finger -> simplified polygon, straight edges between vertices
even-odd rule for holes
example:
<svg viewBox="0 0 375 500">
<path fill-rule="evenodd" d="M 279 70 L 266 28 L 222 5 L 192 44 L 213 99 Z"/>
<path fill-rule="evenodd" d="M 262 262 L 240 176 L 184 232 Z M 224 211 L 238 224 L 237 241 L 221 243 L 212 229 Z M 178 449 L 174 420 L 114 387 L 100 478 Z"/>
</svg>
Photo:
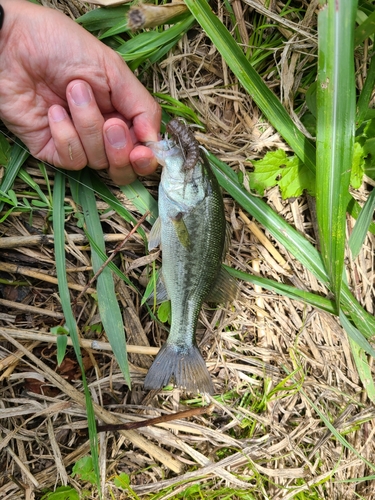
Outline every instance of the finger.
<svg viewBox="0 0 375 500">
<path fill-rule="evenodd" d="M 138 142 L 157 141 L 160 130 L 161 116 L 161 109 L 159 105 L 137 78 L 130 70 L 118 54 L 113 54 L 116 56 L 110 61 L 112 65 L 108 65 L 107 72 L 110 76 L 108 80 L 111 87 L 111 100 L 113 105 L 116 110 L 133 123 L 134 131 Z"/>
<path fill-rule="evenodd" d="M 136 177 L 130 162 L 129 155 L 133 148 L 133 143 L 129 129 L 126 123 L 122 120 L 118 118 L 111 118 L 104 123 L 103 131 L 106 154 L 109 164 L 109 175 L 116 184 L 121 185 L 125 185 L 134 181 Z"/>
<path fill-rule="evenodd" d="M 143 145 L 139 145 L 132 150 L 130 154 L 130 161 L 136 174 L 140 176 L 150 175 L 157 169 L 158 163 L 151 149 Z"/>
<path fill-rule="evenodd" d="M 67 85 L 67 99 L 73 122 L 76 129 L 87 158 L 89 167 L 98 170 L 108 168 L 108 161 L 106 155 L 103 134 L 103 129 L 104 119 L 98 107 L 94 97 L 93 92 L 89 84 L 82 80 L 74 80 Z"/>
<path fill-rule="evenodd" d="M 45 158 L 50 162 L 57 167 L 72 170 L 79 170 L 85 167 L 87 160 L 85 153 L 75 128 L 65 109 L 59 105 L 53 105 L 48 112 L 48 118 L 52 139 L 41 152 L 41 157 Z"/>
</svg>

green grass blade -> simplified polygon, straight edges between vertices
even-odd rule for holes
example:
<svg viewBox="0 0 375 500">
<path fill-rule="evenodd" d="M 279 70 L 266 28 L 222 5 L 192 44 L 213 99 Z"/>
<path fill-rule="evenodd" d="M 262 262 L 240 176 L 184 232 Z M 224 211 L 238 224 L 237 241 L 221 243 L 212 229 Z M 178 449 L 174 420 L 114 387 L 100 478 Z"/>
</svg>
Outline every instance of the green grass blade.
<svg viewBox="0 0 375 500">
<path fill-rule="evenodd" d="M 97 254 L 100 258 L 103 263 L 107 261 L 108 257 L 105 252 L 102 248 L 102 245 L 97 244 L 95 240 L 89 232 L 85 231 L 87 237 L 91 248 L 94 249 Z M 140 293 L 136 286 L 132 283 L 130 279 L 123 273 L 121 271 L 113 262 L 109 262 L 108 265 L 109 269 L 117 275 L 121 279 L 130 287 L 134 289 L 138 293 Z"/>
<path fill-rule="evenodd" d="M 92 186 L 94 190 L 113 210 L 125 220 L 135 225 L 137 224 L 137 220 L 133 216 L 120 202 L 114 195 L 110 190 L 107 185 L 103 183 L 94 170 L 90 170 L 90 178 Z M 146 244 L 147 240 L 146 235 L 142 227 L 138 227 L 137 231 L 141 236 Z"/>
<path fill-rule="evenodd" d="M 125 19 L 130 6 L 118 6 L 120 7 L 104 8 L 93 9 L 77 19 L 76 18 L 76 22 L 82 25 L 86 29 L 91 32 L 105 29 L 113 27 L 121 18 Z"/>
<path fill-rule="evenodd" d="M 346 215 L 346 210 L 349 198 L 348 194 L 354 144 L 355 106 L 354 52 L 353 44 L 354 28 L 357 2 L 353 0 L 330 0 L 321 8 L 318 19 L 319 47 L 318 51 L 317 124 L 317 212 L 323 260 L 331 282 L 331 288 L 335 295 L 337 305 L 339 309 L 344 260 Z"/>
<path fill-rule="evenodd" d="M 367 232 L 372 221 L 372 217 L 374 212 L 375 206 L 375 189 L 373 189 L 361 210 L 356 222 L 353 230 L 349 240 L 349 246 L 354 260 L 357 257 L 364 242 Z"/>
<path fill-rule="evenodd" d="M 176 99 L 168 95 L 156 92 L 152 94 L 159 99 L 163 112 L 169 112 L 175 116 L 183 117 L 190 122 L 193 122 L 198 125 L 202 126 L 202 123 L 199 118 L 197 114 L 189 107 L 183 103 Z M 167 118 L 169 122 L 170 117 L 165 113 L 161 121 L 165 122 Z M 168 118 L 165 117 L 168 116 Z"/>
<path fill-rule="evenodd" d="M 98 277 L 97 282 L 98 306 L 102 323 L 114 353 L 117 362 L 129 387 L 131 386 L 130 374 L 128 364 L 124 328 L 121 313 L 116 295 L 113 276 L 108 266 L 106 266 Z M 84 185 L 79 191 L 79 202 L 83 210 L 86 228 L 91 237 L 96 243 L 103 253 L 105 249 L 104 238 L 99 216 L 96 205 L 96 201 L 90 178 L 90 172 L 86 169 L 81 172 L 81 180 Z M 91 248 L 93 269 L 95 274 L 103 264 L 102 260 L 95 250 L 95 248 Z M 69 182 L 74 184 L 73 180 Z"/>
<path fill-rule="evenodd" d="M 358 26 L 355 31 L 354 38 L 354 45 L 355 47 L 361 43 L 367 38 L 375 33 L 375 11 L 367 17 L 367 19 Z"/>
<path fill-rule="evenodd" d="M 349 450 L 359 458 L 363 463 L 367 465 L 370 469 L 375 471 L 375 465 L 370 462 L 355 449 L 354 446 L 349 443 L 346 439 L 335 427 L 319 408 L 310 398 L 306 392 L 302 389 L 300 389 L 301 394 L 304 396 L 311 406 L 319 416 L 322 421 L 332 434 L 343 446 Z"/>
<path fill-rule="evenodd" d="M 335 314 L 335 303 L 332 301 L 313 293 L 304 291 L 292 286 L 286 285 L 267 278 L 260 277 L 237 270 L 224 265 L 229 274 L 236 278 L 259 286 L 263 288 L 276 293 L 307 304 L 311 306 L 322 310 L 331 314 Z"/>
<path fill-rule="evenodd" d="M 359 331 L 352 325 L 344 314 L 340 310 L 340 321 L 343 327 L 348 335 L 359 347 L 372 356 L 375 357 L 375 351 L 369 343 Z"/>
<path fill-rule="evenodd" d="M 118 34 L 123 33 L 129 30 L 128 26 L 127 15 L 126 15 L 123 20 L 122 20 L 118 22 L 112 26 L 98 37 L 99 40 L 102 40 L 111 36 L 117 35 Z"/>
<path fill-rule="evenodd" d="M 373 378 L 371 366 L 369 364 L 367 357 L 365 353 L 355 341 L 350 337 L 348 337 L 349 342 L 351 347 L 352 354 L 354 359 L 360 379 L 367 394 L 370 400 L 375 404 L 375 386 Z"/>
<path fill-rule="evenodd" d="M 65 248 L 64 225 L 64 215 L 65 177 L 62 172 L 57 171 L 54 180 L 53 203 L 53 216 L 54 244 L 59 294 L 64 315 L 67 327 L 71 336 L 76 358 L 81 370 L 85 398 L 85 402 L 87 414 L 90 445 L 98 491 L 101 491 L 100 486 L 100 476 L 98 446 L 98 437 L 96 427 L 95 415 L 91 397 L 87 382 L 81 354 L 76 322 L 72 311 L 66 271 Z"/>
<path fill-rule="evenodd" d="M 119 187 L 128 199 L 142 215 L 149 211 L 151 215 L 147 217 L 147 221 L 153 224 L 158 216 L 158 205 L 156 201 L 149 192 L 143 184 L 138 180 L 136 180 L 131 184 L 124 186 Z"/>
<path fill-rule="evenodd" d="M 375 58 L 373 55 L 370 63 L 367 73 L 365 82 L 357 103 L 357 127 L 359 127 L 365 119 L 369 109 L 369 105 L 372 95 L 375 84 Z"/>
<path fill-rule="evenodd" d="M 157 31 L 146 31 L 138 34 L 120 46 L 117 50 L 125 61 L 129 62 L 138 59 L 143 61 L 153 53 L 157 51 L 165 45 L 173 42 L 176 43 L 182 37 L 195 21 L 193 17 L 189 16 L 188 18 L 175 24 L 167 30 L 159 32 Z"/>
<path fill-rule="evenodd" d="M 28 172 L 21 168 L 18 174 L 18 177 L 33 189 L 34 189 L 40 198 L 47 206 L 51 205 L 50 201 L 46 196 L 43 191 L 40 187 L 33 179 L 28 173 Z"/>
<path fill-rule="evenodd" d="M 315 162 L 315 149 L 311 142 L 305 137 L 295 125 L 281 103 L 263 81 L 256 71 L 252 67 L 242 50 L 230 33 L 215 14 L 211 10 L 206 0 L 185 0 L 186 4 L 194 16 L 205 31 L 228 65 L 244 88 L 252 97 L 262 112 L 290 146 L 301 160 L 311 171 L 315 172 L 316 167 Z"/>
<path fill-rule="evenodd" d="M 7 140 L 5 136 L 1 133 L 0 134 L 0 166 L 8 164 L 11 147 L 10 143 Z"/>
<path fill-rule="evenodd" d="M 5 193 L 12 187 L 15 180 L 23 164 L 29 156 L 29 152 L 21 142 L 17 139 L 11 148 L 10 153 L 9 160 L 6 168 L 4 177 L 0 186 L 0 191 L 3 191 Z M 4 203 L 0 201 L 0 210 L 2 210 Z"/>
<path fill-rule="evenodd" d="M 352 198 L 351 199 L 348 205 L 348 212 L 353 218 L 358 219 L 359 216 L 361 212 L 362 208 L 358 202 Z M 375 223 L 371 222 L 368 229 L 372 234 L 375 234 Z"/>
</svg>

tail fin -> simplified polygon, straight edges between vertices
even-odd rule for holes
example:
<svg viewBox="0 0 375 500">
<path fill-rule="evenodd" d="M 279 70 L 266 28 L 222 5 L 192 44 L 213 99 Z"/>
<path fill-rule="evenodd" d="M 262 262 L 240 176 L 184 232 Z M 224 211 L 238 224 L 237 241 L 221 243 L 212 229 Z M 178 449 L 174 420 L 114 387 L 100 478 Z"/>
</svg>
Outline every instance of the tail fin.
<svg viewBox="0 0 375 500">
<path fill-rule="evenodd" d="M 175 386 L 189 392 L 214 394 L 214 389 L 209 372 L 198 348 L 196 345 L 186 348 L 181 347 L 165 343 L 160 350 L 146 376 L 144 383 L 145 389 L 150 390 L 160 389 L 172 382 Z"/>
</svg>

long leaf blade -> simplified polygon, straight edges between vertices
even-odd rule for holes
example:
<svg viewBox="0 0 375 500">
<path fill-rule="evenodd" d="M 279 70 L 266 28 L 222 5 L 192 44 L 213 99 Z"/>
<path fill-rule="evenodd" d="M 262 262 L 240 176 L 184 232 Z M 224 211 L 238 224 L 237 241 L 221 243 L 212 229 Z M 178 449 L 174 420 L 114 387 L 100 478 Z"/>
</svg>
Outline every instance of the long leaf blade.
<svg viewBox="0 0 375 500">
<path fill-rule="evenodd" d="M 89 389 L 86 378 L 85 371 L 82 359 L 76 323 L 71 306 L 70 297 L 67 279 L 65 253 L 64 228 L 64 214 L 65 176 L 62 172 L 57 171 L 54 181 L 53 202 L 53 215 L 54 243 L 59 294 L 66 322 L 72 341 L 77 361 L 81 370 L 87 415 L 91 454 L 97 483 L 98 490 L 100 491 L 100 474 L 98 448 L 98 437 L 96 427 L 95 414 Z"/>
<path fill-rule="evenodd" d="M 340 298 L 344 260 L 345 240 L 346 210 L 349 197 L 349 186 L 354 144 L 355 105 L 354 52 L 354 27 L 357 1 L 353 0 L 328 0 L 319 13 L 318 25 L 319 42 L 317 100 L 318 105 L 317 124 L 317 212 L 323 259 L 330 279 L 338 309 L 340 305 Z"/>
<path fill-rule="evenodd" d="M 97 282 L 98 304 L 101 320 L 114 353 L 117 362 L 129 387 L 131 386 L 129 367 L 127 357 L 126 343 L 123 323 L 120 309 L 117 300 L 113 277 L 111 270 L 106 265 L 98 277 Z M 83 210 L 87 231 L 103 253 L 105 251 L 104 238 L 99 216 L 96 205 L 95 195 L 91 185 L 90 172 L 86 168 L 82 173 L 81 179 L 86 188 L 79 190 L 79 201 Z M 91 248 L 93 268 L 95 273 L 102 267 L 102 260 L 96 251 L 94 247 Z"/>
</svg>

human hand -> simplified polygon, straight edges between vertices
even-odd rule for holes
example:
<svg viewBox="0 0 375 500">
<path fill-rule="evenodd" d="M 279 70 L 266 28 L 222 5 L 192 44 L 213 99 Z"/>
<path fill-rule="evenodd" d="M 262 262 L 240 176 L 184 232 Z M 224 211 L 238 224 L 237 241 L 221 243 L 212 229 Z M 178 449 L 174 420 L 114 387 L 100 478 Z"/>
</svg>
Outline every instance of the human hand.
<svg viewBox="0 0 375 500">
<path fill-rule="evenodd" d="M 161 116 L 160 107 L 125 64 L 121 57 L 77 24 L 56 10 L 36 5 L 24 0 L 1 0 L 5 13 L 3 26 L 0 32 L 0 117 L 7 127 L 26 144 L 32 155 L 57 167 L 78 171 L 87 165 L 94 169 L 108 169 L 109 174 L 115 183 L 121 185 L 130 183 L 139 175 L 147 175 L 155 170 L 157 162 L 150 149 L 140 144 L 147 141 L 157 141 Z"/>
</svg>

